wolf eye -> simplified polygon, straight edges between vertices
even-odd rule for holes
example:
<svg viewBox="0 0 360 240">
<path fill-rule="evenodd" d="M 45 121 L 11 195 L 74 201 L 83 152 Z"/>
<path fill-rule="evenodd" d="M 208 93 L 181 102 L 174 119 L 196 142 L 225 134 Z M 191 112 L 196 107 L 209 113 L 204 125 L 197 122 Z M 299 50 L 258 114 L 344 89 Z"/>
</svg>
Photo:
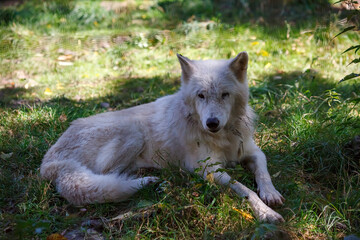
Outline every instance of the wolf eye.
<svg viewBox="0 0 360 240">
<path fill-rule="evenodd" d="M 230 93 L 226 92 L 222 94 L 222 97 L 223 99 L 229 96 L 229 94 Z"/>
<path fill-rule="evenodd" d="M 198 93 L 198 97 L 202 99 L 204 99 L 204 95 L 200 93 L 199 95 Z"/>
</svg>

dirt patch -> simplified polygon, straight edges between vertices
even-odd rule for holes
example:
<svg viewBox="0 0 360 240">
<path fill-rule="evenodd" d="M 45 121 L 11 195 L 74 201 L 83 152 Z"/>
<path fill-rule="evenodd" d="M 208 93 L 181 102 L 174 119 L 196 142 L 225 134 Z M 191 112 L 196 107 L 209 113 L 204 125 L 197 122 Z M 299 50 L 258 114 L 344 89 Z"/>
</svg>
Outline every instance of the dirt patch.
<svg viewBox="0 0 360 240">
<path fill-rule="evenodd" d="M 116 13 L 122 13 L 131 11 L 135 9 L 136 7 L 135 1 L 129 0 L 122 2 L 107 1 L 103 1 L 100 3 L 101 7 L 102 7 L 108 11 L 113 11 Z"/>
</svg>

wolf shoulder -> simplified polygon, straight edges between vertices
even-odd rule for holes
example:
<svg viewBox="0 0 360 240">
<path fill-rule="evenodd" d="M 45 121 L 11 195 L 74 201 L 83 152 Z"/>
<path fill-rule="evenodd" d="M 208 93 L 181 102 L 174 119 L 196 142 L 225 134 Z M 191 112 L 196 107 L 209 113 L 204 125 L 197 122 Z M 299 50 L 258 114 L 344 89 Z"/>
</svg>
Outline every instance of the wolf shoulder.
<svg viewBox="0 0 360 240">
<path fill-rule="evenodd" d="M 120 125 L 125 122 L 130 121 L 135 122 L 139 121 L 140 122 L 147 121 L 151 118 L 154 118 L 154 115 L 159 115 L 161 111 L 165 111 L 170 103 L 174 97 L 174 95 L 168 95 L 170 96 L 165 96 L 156 100 L 156 101 L 120 110 L 101 113 L 91 116 L 74 120 L 71 124 L 73 126 L 94 126 L 99 127 L 102 125 L 106 126 L 111 125 Z"/>
</svg>

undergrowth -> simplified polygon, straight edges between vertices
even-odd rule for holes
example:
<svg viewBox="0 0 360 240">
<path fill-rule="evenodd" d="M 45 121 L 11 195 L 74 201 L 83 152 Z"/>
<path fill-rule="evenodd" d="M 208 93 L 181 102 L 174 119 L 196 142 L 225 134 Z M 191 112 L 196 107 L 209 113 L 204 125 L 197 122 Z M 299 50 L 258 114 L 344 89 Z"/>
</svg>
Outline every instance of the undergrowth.
<svg viewBox="0 0 360 240">
<path fill-rule="evenodd" d="M 241 5 L 251 1 L 162 1 L 43 1 L 31 0 L 19 5 L 0 8 L 0 184 L 0 237 L 4 239 L 45 239 L 55 233 L 65 235 L 74 231 L 88 237 L 94 236 L 89 229 L 94 229 L 108 239 L 336 239 L 352 234 L 359 234 L 360 225 L 359 156 L 360 112 L 359 103 L 359 82 L 349 80 L 339 84 L 339 80 L 345 75 L 356 70 L 354 66 L 345 66 L 357 55 L 353 53 L 342 55 L 340 51 L 360 39 L 355 32 L 332 39 L 343 27 L 342 14 L 326 1 L 316 4 L 307 0 L 268 10 L 279 11 L 278 18 L 271 17 L 253 3 Z M 67 128 L 71 121 L 106 111 L 117 110 L 153 101 L 159 97 L 176 92 L 180 86 L 180 68 L 175 54 L 180 53 L 192 59 L 231 58 L 244 49 L 249 53 L 250 104 L 258 115 L 256 141 L 267 156 L 269 169 L 276 187 L 286 199 L 285 205 L 275 209 L 285 217 L 286 222 L 278 226 L 257 222 L 246 201 L 227 189 L 201 179 L 195 175 L 173 167 L 163 170 L 148 170 L 137 173 L 158 176 L 162 181 L 142 190 L 126 202 L 75 207 L 59 196 L 52 183 L 40 179 L 39 168 L 43 155 Z M 253 176 L 241 167 L 236 167 L 229 172 L 252 189 L 256 189 Z"/>
</svg>

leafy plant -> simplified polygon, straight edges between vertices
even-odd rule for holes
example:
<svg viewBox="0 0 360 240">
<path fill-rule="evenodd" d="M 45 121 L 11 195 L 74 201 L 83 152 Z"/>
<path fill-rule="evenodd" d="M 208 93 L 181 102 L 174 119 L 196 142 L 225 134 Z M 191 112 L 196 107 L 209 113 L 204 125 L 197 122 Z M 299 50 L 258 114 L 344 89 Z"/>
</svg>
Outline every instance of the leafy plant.
<svg viewBox="0 0 360 240">
<path fill-rule="evenodd" d="M 344 5 L 347 5 L 347 8 L 353 10 L 348 14 L 347 19 L 347 23 L 351 23 L 352 25 L 353 26 L 349 26 L 344 29 L 333 38 L 335 38 L 339 36 L 340 35 L 352 30 L 359 30 L 359 22 L 355 19 L 360 16 L 359 6 L 357 1 L 349 0 L 340 0 L 333 4 L 340 3 Z M 360 76 L 360 73 L 351 73 L 347 75 L 344 78 L 339 81 L 340 82 L 346 81 Z M 360 44 L 355 44 L 357 45 L 353 45 L 344 51 L 343 54 L 350 51 L 354 51 L 356 55 L 356 53 L 360 50 Z M 360 62 L 360 58 L 354 58 L 348 65 L 354 64 L 358 64 Z"/>
</svg>

